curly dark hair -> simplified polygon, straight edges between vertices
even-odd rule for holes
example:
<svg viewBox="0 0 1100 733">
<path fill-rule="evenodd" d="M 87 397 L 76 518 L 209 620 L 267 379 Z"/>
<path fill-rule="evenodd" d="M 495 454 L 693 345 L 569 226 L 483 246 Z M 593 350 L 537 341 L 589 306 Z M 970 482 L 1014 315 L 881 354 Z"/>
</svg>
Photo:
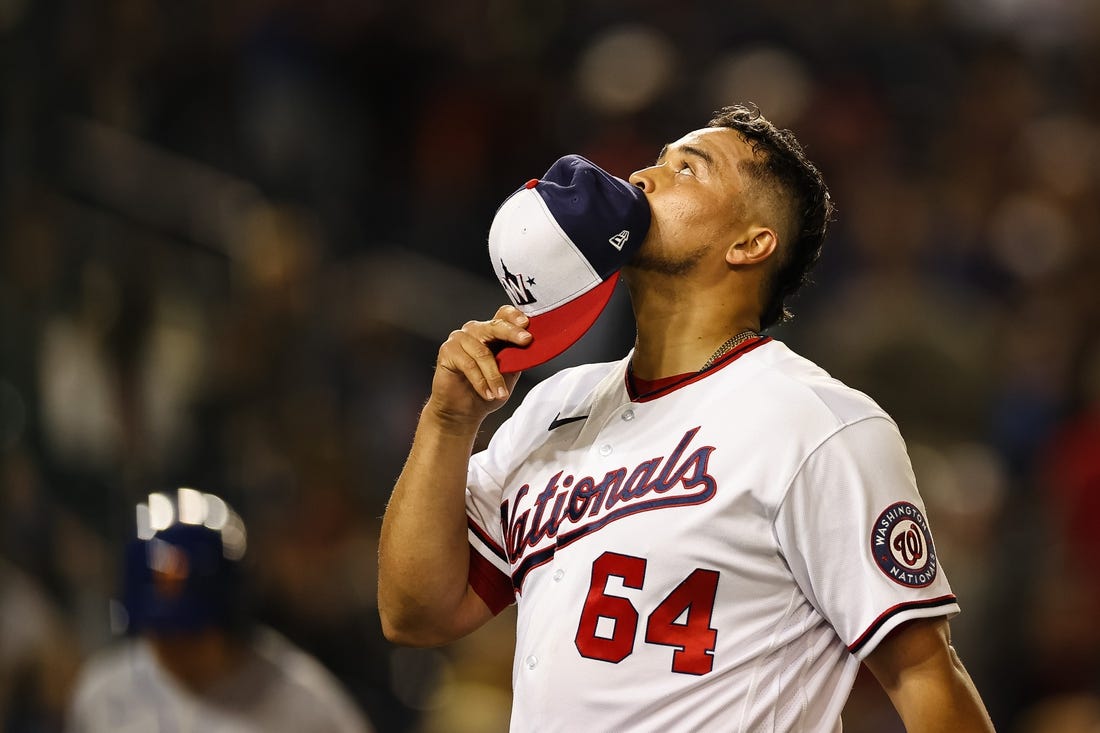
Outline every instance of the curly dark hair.
<svg viewBox="0 0 1100 733">
<path fill-rule="evenodd" d="M 793 236 L 789 244 L 780 250 L 780 262 L 765 286 L 764 307 L 761 316 L 761 329 L 790 320 L 792 315 L 785 301 L 810 280 L 810 271 L 819 259 L 828 225 L 835 215 L 835 209 L 821 173 L 806 156 L 804 150 L 791 131 L 778 128 L 763 116 L 755 105 L 739 105 L 725 107 L 715 112 L 707 126 L 733 129 L 742 135 L 754 151 L 755 160 L 741 163 L 741 169 L 751 180 L 779 193 L 789 211 Z"/>
</svg>

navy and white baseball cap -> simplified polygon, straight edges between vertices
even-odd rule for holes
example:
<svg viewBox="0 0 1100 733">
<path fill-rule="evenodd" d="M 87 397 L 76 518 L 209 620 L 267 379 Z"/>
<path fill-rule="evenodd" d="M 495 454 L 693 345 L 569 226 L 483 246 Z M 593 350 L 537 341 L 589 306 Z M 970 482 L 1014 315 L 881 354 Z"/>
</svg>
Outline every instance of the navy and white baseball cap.
<svg viewBox="0 0 1100 733">
<path fill-rule="evenodd" d="M 642 190 L 612 175 L 579 155 L 568 155 L 555 162 L 541 179 L 531 180 L 505 200 L 496 213 L 489 232 L 488 247 L 494 271 L 512 303 L 531 319 L 527 329 L 533 337 L 528 347 L 506 346 L 495 355 L 502 373 L 515 373 L 541 364 L 563 353 L 592 326 L 611 298 L 621 269 L 641 246 L 650 226 L 650 209 Z"/>
</svg>

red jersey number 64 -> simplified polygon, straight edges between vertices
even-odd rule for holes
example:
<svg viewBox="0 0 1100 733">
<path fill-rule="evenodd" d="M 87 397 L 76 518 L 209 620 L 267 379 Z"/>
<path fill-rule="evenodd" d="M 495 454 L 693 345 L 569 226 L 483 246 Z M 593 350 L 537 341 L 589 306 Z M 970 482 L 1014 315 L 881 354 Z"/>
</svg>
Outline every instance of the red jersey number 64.
<svg viewBox="0 0 1100 733">
<path fill-rule="evenodd" d="M 710 624 L 720 575 L 715 570 L 695 569 L 655 607 L 646 620 L 645 643 L 675 647 L 671 668 L 676 673 L 702 675 L 712 671 L 717 632 Z M 642 558 L 606 551 L 593 562 L 591 583 L 581 615 L 575 641 L 578 652 L 587 658 L 615 663 L 620 662 L 633 652 L 640 614 L 628 598 L 606 594 L 608 578 L 614 576 L 621 578 L 624 588 L 643 589 L 647 561 Z M 597 634 L 600 619 L 609 619 L 611 627 L 610 633 Z"/>
</svg>

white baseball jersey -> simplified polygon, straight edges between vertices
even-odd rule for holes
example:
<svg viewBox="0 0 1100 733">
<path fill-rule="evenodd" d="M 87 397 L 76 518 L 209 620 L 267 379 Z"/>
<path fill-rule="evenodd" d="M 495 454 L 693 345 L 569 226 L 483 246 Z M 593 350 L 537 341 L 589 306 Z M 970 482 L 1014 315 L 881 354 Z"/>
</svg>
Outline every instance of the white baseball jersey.
<svg viewBox="0 0 1100 733">
<path fill-rule="evenodd" d="M 959 608 L 942 571 L 902 438 L 890 417 L 873 402 L 774 340 L 762 337 L 740 345 L 707 370 L 645 394 L 637 393 L 627 360 L 568 369 L 537 385 L 469 466 L 467 498 L 471 548 L 471 584 L 495 612 L 518 601 L 512 731 L 840 731 L 840 715 L 861 660 L 902 621 L 955 614 Z"/>
<path fill-rule="evenodd" d="M 74 697 L 68 728 L 73 733 L 262 733 L 315 731 L 329 733 L 369 733 L 372 729 L 334 676 L 313 658 L 270 629 L 260 629 L 249 647 L 245 663 L 228 679 L 219 681 L 201 695 L 184 687 L 161 668 L 147 642 L 134 638 L 98 654 L 83 670 Z"/>
</svg>

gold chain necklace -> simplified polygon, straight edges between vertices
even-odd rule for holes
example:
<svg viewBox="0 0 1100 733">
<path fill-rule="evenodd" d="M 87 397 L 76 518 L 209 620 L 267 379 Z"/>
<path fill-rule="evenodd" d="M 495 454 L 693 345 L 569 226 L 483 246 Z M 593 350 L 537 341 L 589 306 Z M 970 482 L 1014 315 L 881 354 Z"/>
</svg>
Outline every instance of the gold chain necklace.
<svg viewBox="0 0 1100 733">
<path fill-rule="evenodd" d="M 735 347 L 744 342 L 760 335 L 755 331 L 750 329 L 738 333 L 731 337 L 718 347 L 716 351 L 712 354 L 700 369 L 700 372 L 704 371 L 712 366 L 717 359 Z"/>
</svg>

